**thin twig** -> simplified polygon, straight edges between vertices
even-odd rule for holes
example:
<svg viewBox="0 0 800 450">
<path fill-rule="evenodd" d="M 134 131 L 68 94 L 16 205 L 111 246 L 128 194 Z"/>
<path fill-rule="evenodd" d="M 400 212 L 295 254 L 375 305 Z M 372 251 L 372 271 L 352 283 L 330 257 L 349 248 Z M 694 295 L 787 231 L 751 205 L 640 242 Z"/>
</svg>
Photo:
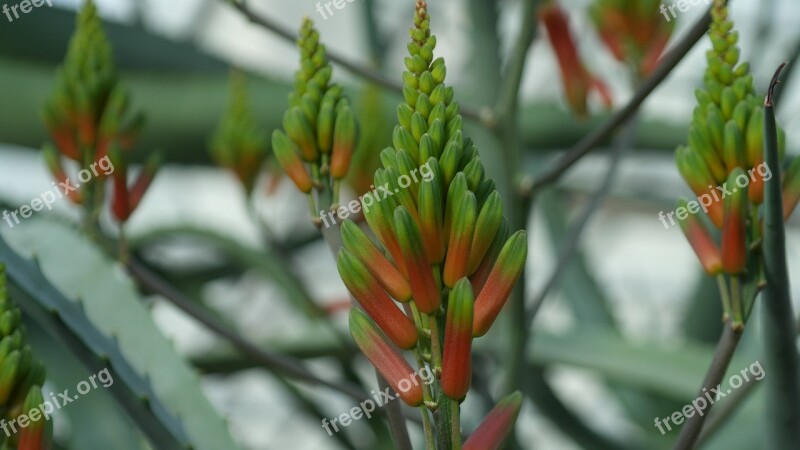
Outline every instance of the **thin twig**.
<svg viewBox="0 0 800 450">
<path fill-rule="evenodd" d="M 734 329 L 729 322 L 726 322 L 716 348 L 712 361 L 697 397 L 705 399 L 707 395 L 713 395 L 711 389 L 716 389 L 720 385 L 735 351 L 742 333 L 742 329 Z M 688 418 L 682 428 L 673 450 L 689 450 L 693 448 L 701 432 L 708 413 L 713 403 L 707 401 L 707 405 L 698 409 L 698 413 Z"/>
<path fill-rule="evenodd" d="M 402 94 L 402 84 L 391 80 L 378 71 L 372 69 L 367 66 L 355 62 L 333 50 L 328 48 L 326 52 L 329 60 L 333 62 L 355 75 L 359 76 L 372 83 L 400 94 Z M 244 0 L 220 0 L 235 8 L 247 19 L 252 23 L 261 27 L 292 43 L 296 42 L 298 38 L 297 34 L 270 18 L 251 9 Z M 477 109 L 459 102 L 459 111 L 463 117 L 476 121 L 490 128 L 496 121 L 491 110 L 487 108 Z"/>
<path fill-rule="evenodd" d="M 708 28 L 711 20 L 710 9 L 708 13 L 703 16 L 674 48 L 665 54 L 657 69 L 641 85 L 627 105 L 616 113 L 600 126 L 586 136 L 562 156 L 548 169 L 536 177 L 535 181 L 520 188 L 524 196 L 530 196 L 539 189 L 556 181 L 570 168 L 599 144 L 609 138 L 615 130 L 627 123 L 634 114 L 653 91 L 657 88 L 703 36 Z"/>
<path fill-rule="evenodd" d="M 594 214 L 602 205 L 610 190 L 615 179 L 621 161 L 626 150 L 630 148 L 636 131 L 636 121 L 631 121 L 627 127 L 625 133 L 621 138 L 613 151 L 606 174 L 600 186 L 592 195 L 589 202 L 574 223 L 567 232 L 563 240 L 564 244 L 559 254 L 555 269 L 550 277 L 527 309 L 525 319 L 526 323 L 531 326 L 540 307 L 546 297 L 559 280 L 578 248 L 581 236 L 588 223 Z"/>
<path fill-rule="evenodd" d="M 177 289 L 167 283 L 157 274 L 151 271 L 135 258 L 131 258 L 127 266 L 129 273 L 143 287 L 152 292 L 160 295 L 190 316 L 202 323 L 210 330 L 234 346 L 237 350 L 253 359 L 260 365 L 270 370 L 275 371 L 299 381 L 328 387 L 359 401 L 368 398 L 368 394 L 356 386 L 350 384 L 338 383 L 321 378 L 311 372 L 300 362 L 282 355 L 278 355 L 262 350 L 233 331 L 229 329 Z"/>
</svg>

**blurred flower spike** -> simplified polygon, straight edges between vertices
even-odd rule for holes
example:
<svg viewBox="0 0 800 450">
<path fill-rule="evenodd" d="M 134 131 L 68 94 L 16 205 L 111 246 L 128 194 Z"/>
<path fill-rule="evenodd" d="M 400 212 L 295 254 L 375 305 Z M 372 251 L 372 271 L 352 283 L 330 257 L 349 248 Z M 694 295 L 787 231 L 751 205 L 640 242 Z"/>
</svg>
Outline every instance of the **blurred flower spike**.
<svg viewBox="0 0 800 450">
<path fill-rule="evenodd" d="M 662 5 L 661 0 L 596 0 L 591 7 L 590 16 L 596 27 L 600 37 L 616 59 L 631 66 L 638 78 L 643 78 L 651 74 L 656 67 L 675 27 L 675 21 L 666 21 L 659 12 Z"/>
<path fill-rule="evenodd" d="M 210 144 L 211 156 L 217 164 L 232 171 L 236 176 L 243 186 L 246 193 L 251 194 L 260 169 L 267 155 L 267 137 L 258 122 L 253 116 L 248 101 L 247 81 L 245 75 L 235 71 L 231 74 L 230 87 L 230 97 L 228 109 Z"/>
<path fill-rule="evenodd" d="M 347 175 L 358 137 L 356 119 L 341 87 L 331 83 L 332 69 L 328 61 L 324 45 L 319 42 L 319 34 L 310 19 L 306 18 L 301 27 L 297 44 L 300 50 L 300 69 L 296 72 L 294 90 L 289 96 L 289 107 L 283 118 L 283 129 L 274 131 L 272 135 L 272 146 L 278 163 L 300 190 L 308 195 L 312 217 L 320 224 L 319 215 L 324 213 L 321 208 L 329 209 L 337 207 L 341 180 Z"/>
<path fill-rule="evenodd" d="M 581 60 L 572 34 L 570 30 L 567 15 L 554 0 L 548 0 L 539 9 L 539 19 L 544 26 L 558 61 L 567 103 L 575 115 L 582 118 L 587 116 L 589 94 L 593 91 L 597 92 L 606 108 L 610 108 L 612 104 L 611 92 L 602 81 L 589 72 Z"/>
<path fill-rule="evenodd" d="M 46 164 L 57 182 L 64 182 L 69 177 L 63 163 L 65 159 L 74 161 L 80 170 L 112 162 L 111 170 L 93 171 L 95 177 L 81 185 L 81 190 L 67 193 L 71 200 L 84 206 L 87 215 L 96 219 L 98 206 L 102 203 L 105 179 L 111 175 L 114 179 L 114 197 L 111 210 L 118 220 L 125 221 L 139 202 L 155 172 L 156 158 L 151 158 L 130 192 L 125 182 L 127 178 L 125 152 L 132 150 L 144 124 L 143 114 L 130 115 L 130 97 L 120 83 L 113 62 L 112 50 L 102 29 L 102 24 L 93 1 L 88 0 L 77 17 L 76 30 L 70 42 L 64 63 L 57 72 L 56 89 L 44 106 L 43 118 L 53 143 L 44 145 L 43 152 Z"/>
</svg>

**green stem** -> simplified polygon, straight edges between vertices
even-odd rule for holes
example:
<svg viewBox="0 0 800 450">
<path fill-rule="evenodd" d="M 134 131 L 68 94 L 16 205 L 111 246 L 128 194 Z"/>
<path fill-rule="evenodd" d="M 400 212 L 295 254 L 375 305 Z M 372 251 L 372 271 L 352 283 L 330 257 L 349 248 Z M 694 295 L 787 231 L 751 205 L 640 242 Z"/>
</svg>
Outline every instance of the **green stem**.
<svg viewBox="0 0 800 450">
<path fill-rule="evenodd" d="M 427 315 L 430 327 L 431 337 L 430 335 L 432 358 L 433 358 L 434 372 L 437 377 L 441 374 L 442 366 L 442 351 L 438 324 L 435 315 Z"/>
<path fill-rule="evenodd" d="M 460 405 L 458 401 L 453 400 L 451 403 L 451 421 L 450 436 L 452 448 L 454 450 L 461 450 L 460 418 Z"/>
<path fill-rule="evenodd" d="M 727 322 L 731 314 L 731 302 L 728 288 L 726 282 L 724 274 L 721 273 L 716 276 L 723 307 L 723 322 Z"/>
<path fill-rule="evenodd" d="M 422 418 L 426 450 L 436 450 L 436 445 L 434 437 L 433 430 L 430 418 L 429 412 L 425 404 L 420 406 L 420 411 Z"/>
<path fill-rule="evenodd" d="M 731 304 L 733 319 L 731 326 L 737 329 L 740 329 L 744 327 L 744 321 L 742 303 L 742 288 L 740 280 L 740 275 L 736 274 L 731 276 Z"/>
</svg>

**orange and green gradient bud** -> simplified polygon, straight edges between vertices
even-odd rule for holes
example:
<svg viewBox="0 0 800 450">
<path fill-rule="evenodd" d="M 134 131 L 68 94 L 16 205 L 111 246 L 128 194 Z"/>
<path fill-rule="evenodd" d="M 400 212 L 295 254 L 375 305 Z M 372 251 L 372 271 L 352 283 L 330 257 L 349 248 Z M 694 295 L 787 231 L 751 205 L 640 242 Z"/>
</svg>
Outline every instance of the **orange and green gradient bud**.
<svg viewBox="0 0 800 450">
<path fill-rule="evenodd" d="M 705 271 L 709 275 L 718 275 L 722 270 L 722 259 L 720 250 L 709 231 L 704 224 L 702 220 L 694 214 L 688 213 L 683 220 L 678 216 L 679 224 L 685 236 L 698 258 Z M 678 208 L 687 209 L 688 201 L 682 198 L 678 200 Z"/>
<path fill-rule="evenodd" d="M 477 202 L 475 196 L 472 192 L 466 191 L 461 198 L 457 199 L 454 211 L 456 220 L 453 220 L 443 273 L 443 282 L 448 288 L 453 288 L 458 280 L 468 275 L 470 248 L 473 239 L 477 210 Z"/>
<path fill-rule="evenodd" d="M 471 381 L 471 353 L 474 297 L 469 280 L 465 278 L 460 278 L 449 295 L 445 328 L 441 383 L 442 391 L 449 397 L 455 400 L 462 400 L 466 395 L 469 389 Z"/>
<path fill-rule="evenodd" d="M 406 302 L 411 299 L 411 289 L 406 279 L 359 227 L 356 223 L 350 220 L 344 220 L 341 227 L 341 234 L 344 247 L 352 253 L 370 272 L 387 292 L 397 301 Z"/>
<path fill-rule="evenodd" d="M 505 243 L 496 262 L 485 283 L 476 298 L 474 311 L 473 332 L 474 337 L 484 336 L 497 317 L 511 292 L 517 280 L 523 271 L 527 255 L 527 235 L 523 229 L 513 234 Z"/>
<path fill-rule="evenodd" d="M 717 198 L 715 191 L 716 182 L 708 167 L 700 154 L 685 146 L 680 146 L 676 151 L 675 156 L 678 170 L 691 189 L 698 197 L 709 196 L 715 199 Z M 724 209 L 722 201 L 712 201 L 708 207 L 707 214 L 716 227 L 721 228 L 723 223 L 724 215 Z"/>
<path fill-rule="evenodd" d="M 43 450 L 47 448 L 46 441 L 46 418 L 39 414 L 35 421 L 33 415 L 29 416 L 30 420 L 29 425 L 19 431 L 19 441 L 17 445 L 17 450 Z M 44 402 L 40 386 L 32 386 L 28 392 L 23 405 L 22 412 L 33 411 L 40 407 Z"/>
<path fill-rule="evenodd" d="M 445 251 L 445 243 L 443 237 L 443 213 L 442 194 L 439 187 L 439 180 L 433 179 L 428 181 L 424 181 L 420 184 L 418 192 L 418 202 L 421 234 L 429 260 L 433 264 L 438 264 L 444 259 Z"/>
<path fill-rule="evenodd" d="M 522 405 L 522 394 L 518 391 L 516 391 L 500 400 L 484 419 L 483 421 L 463 444 L 462 450 L 496 450 L 500 449 L 502 444 L 513 428 Z"/>
<path fill-rule="evenodd" d="M 333 139 L 333 144 L 330 169 L 331 177 L 338 180 L 345 177 L 347 173 L 353 153 L 357 143 L 357 126 L 355 118 L 349 106 L 345 105 L 337 111 Z"/>
<path fill-rule="evenodd" d="M 351 308 L 349 319 L 349 326 L 351 335 L 359 348 L 392 388 L 396 391 L 402 400 L 410 406 L 419 406 L 423 400 L 422 386 L 418 383 L 407 383 L 416 373 L 399 352 L 388 342 L 380 331 L 364 313 L 356 308 Z"/>
<path fill-rule="evenodd" d="M 348 289 L 353 296 L 391 341 L 401 349 L 409 349 L 415 346 L 418 338 L 416 328 L 412 321 L 396 305 L 370 273 L 366 266 L 362 263 L 351 253 L 343 247 L 338 254 L 337 265 L 340 276 Z"/>
<path fill-rule="evenodd" d="M 748 206 L 747 185 L 741 186 L 736 184 L 737 177 L 749 178 L 743 169 L 737 167 L 730 175 L 728 179 L 728 186 L 738 186 L 731 189 L 731 193 L 724 198 L 725 215 L 721 238 L 722 269 L 729 274 L 738 274 L 744 271 L 747 263 L 747 230 Z"/>
<path fill-rule="evenodd" d="M 272 135 L 272 146 L 275 157 L 282 169 L 302 192 L 307 193 L 311 192 L 313 187 L 313 183 L 308 172 L 299 155 L 299 151 L 293 141 L 282 131 L 275 129 Z"/>
<path fill-rule="evenodd" d="M 476 221 L 473 239 L 470 248 L 468 273 L 471 275 L 476 271 L 483 260 L 503 220 L 503 212 L 502 201 L 497 191 L 492 191 L 484 203 Z"/>
<path fill-rule="evenodd" d="M 404 260 L 412 293 L 413 300 L 421 312 L 432 314 L 438 311 L 441 302 L 440 293 L 433 275 L 432 267 L 428 260 L 419 229 L 411 215 L 405 207 L 401 206 L 396 209 L 394 214 L 397 236 Z"/>
</svg>

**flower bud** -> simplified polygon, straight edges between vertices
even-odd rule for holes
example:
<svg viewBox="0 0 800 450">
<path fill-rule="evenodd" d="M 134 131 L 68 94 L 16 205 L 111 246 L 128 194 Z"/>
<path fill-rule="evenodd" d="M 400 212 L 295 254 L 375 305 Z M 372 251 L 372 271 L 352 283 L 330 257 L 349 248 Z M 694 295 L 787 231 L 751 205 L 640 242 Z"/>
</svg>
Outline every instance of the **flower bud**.
<svg viewBox="0 0 800 450">
<path fill-rule="evenodd" d="M 370 273 L 366 266 L 359 261 L 352 253 L 343 248 L 339 253 L 337 260 L 338 271 L 347 288 L 353 296 L 377 325 L 395 345 L 402 349 L 409 349 L 415 346 L 418 338 L 416 328 L 413 322 L 400 310 Z"/>
<path fill-rule="evenodd" d="M 422 386 L 418 383 L 410 383 L 409 389 L 401 389 L 400 382 L 414 376 L 414 371 L 400 353 L 386 341 L 383 335 L 366 315 L 357 308 L 352 308 L 350 312 L 349 323 L 350 332 L 356 344 L 367 358 L 405 403 L 411 406 L 419 406 L 423 400 Z"/>
<path fill-rule="evenodd" d="M 748 198 L 746 186 L 731 189 L 732 193 L 724 198 L 724 222 L 722 230 L 721 246 L 722 266 L 725 272 L 731 274 L 738 274 L 745 270 L 747 259 L 747 239 L 746 234 Z M 747 174 L 741 168 L 737 168 L 728 176 L 728 185 L 736 186 L 736 178 L 740 176 L 747 178 Z"/>
<path fill-rule="evenodd" d="M 337 114 L 334 132 L 330 171 L 331 175 L 334 179 L 342 179 L 347 173 L 352 155 L 355 148 L 357 137 L 357 129 L 355 118 L 349 107 L 343 107 Z"/>
<path fill-rule="evenodd" d="M 341 235 L 344 247 L 348 250 L 363 264 L 393 298 L 401 302 L 407 302 L 411 297 L 411 290 L 407 281 L 396 267 L 386 258 L 382 252 L 359 227 L 356 223 L 350 220 L 344 220 L 341 226 Z"/>
<path fill-rule="evenodd" d="M 469 262 L 469 268 L 468 272 L 470 275 L 474 273 L 483 259 L 499 228 L 503 219 L 503 212 L 502 201 L 498 192 L 494 189 L 486 199 L 477 218 L 472 243 L 470 247 Z"/>
<path fill-rule="evenodd" d="M 501 310 L 511 292 L 516 281 L 523 272 L 527 254 L 527 236 L 523 229 L 513 234 L 505 243 L 483 287 L 476 297 L 473 327 L 473 336 L 478 337 L 483 336 L 489 329 Z"/>
<path fill-rule="evenodd" d="M 706 228 L 701 220 L 695 214 L 687 214 L 683 220 L 678 216 L 680 226 L 689 243 L 694 251 L 707 274 L 711 275 L 715 275 L 721 272 L 722 268 L 721 254 L 719 248 L 710 233 Z M 688 202 L 682 198 L 678 200 L 678 208 L 682 208 L 686 209 Z"/>
<path fill-rule="evenodd" d="M 471 378 L 471 353 L 474 297 L 469 281 L 465 278 L 461 278 L 455 285 L 449 295 L 444 340 L 441 382 L 442 391 L 449 397 L 455 400 L 460 400 L 465 397 L 470 386 Z"/>
<path fill-rule="evenodd" d="M 284 113 L 283 122 L 283 127 L 286 134 L 296 145 L 303 160 L 307 162 L 316 162 L 319 156 L 314 133 L 308 121 L 302 111 L 299 107 L 292 107 Z"/>
<path fill-rule="evenodd" d="M 299 156 L 297 147 L 293 141 L 289 139 L 283 131 L 275 129 L 272 135 L 272 146 L 276 159 L 283 170 L 293 181 L 301 192 L 308 193 L 312 190 L 313 184 L 305 166 Z"/>
<path fill-rule="evenodd" d="M 419 310 L 427 314 L 434 314 L 440 307 L 440 296 L 430 263 L 425 251 L 420 232 L 412 216 L 404 206 L 396 208 L 394 215 L 396 230 L 399 243 L 405 263 L 413 299 Z"/>
<path fill-rule="evenodd" d="M 451 229 L 443 273 L 443 283 L 452 289 L 458 280 L 468 275 L 470 248 L 474 235 L 475 224 L 477 213 L 476 199 L 472 192 L 466 191 L 461 198 L 456 200 Z"/>
<path fill-rule="evenodd" d="M 500 400 L 494 408 L 489 413 L 482 422 L 464 443 L 462 447 L 463 450 L 498 450 L 507 436 L 513 428 L 522 405 L 522 394 L 518 391 L 516 391 Z"/>
<path fill-rule="evenodd" d="M 439 188 L 439 182 L 434 179 L 421 182 L 418 192 L 418 204 L 420 220 L 420 228 L 421 234 L 429 260 L 430 264 L 438 264 L 444 259 L 445 251 L 445 244 L 442 237 L 443 217 L 443 212 L 442 195 Z"/>
</svg>

